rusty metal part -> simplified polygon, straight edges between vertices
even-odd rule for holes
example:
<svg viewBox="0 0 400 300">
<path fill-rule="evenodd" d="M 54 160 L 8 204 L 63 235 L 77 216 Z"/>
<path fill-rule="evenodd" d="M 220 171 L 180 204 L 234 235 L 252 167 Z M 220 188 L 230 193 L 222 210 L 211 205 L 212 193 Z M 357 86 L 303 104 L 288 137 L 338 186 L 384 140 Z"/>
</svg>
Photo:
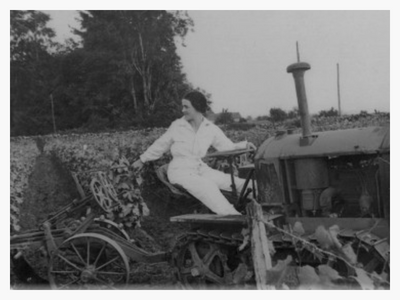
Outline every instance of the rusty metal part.
<svg viewBox="0 0 400 300">
<path fill-rule="evenodd" d="M 50 284 L 53 289 L 91 289 L 95 288 L 116 289 L 123 287 L 127 284 L 129 277 L 129 260 L 117 242 L 106 236 L 95 233 L 82 233 L 74 236 L 63 242 L 57 250 L 51 257 L 48 272 Z"/>
</svg>

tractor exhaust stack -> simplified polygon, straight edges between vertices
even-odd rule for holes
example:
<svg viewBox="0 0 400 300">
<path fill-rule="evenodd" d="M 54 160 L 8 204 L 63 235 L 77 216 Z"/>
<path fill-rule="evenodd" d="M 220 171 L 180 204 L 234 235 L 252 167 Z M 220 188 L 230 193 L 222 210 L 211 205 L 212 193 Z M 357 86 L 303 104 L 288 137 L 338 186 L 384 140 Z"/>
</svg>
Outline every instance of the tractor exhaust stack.
<svg viewBox="0 0 400 300">
<path fill-rule="evenodd" d="M 302 139 L 308 139 L 312 137 L 311 126 L 311 120 L 309 112 L 304 81 L 304 73 L 311 68 L 309 64 L 304 62 L 298 62 L 293 64 L 292 64 L 287 67 L 287 72 L 292 73 L 294 78 L 295 84 L 298 103 L 299 112 L 301 120 L 302 132 Z"/>
</svg>

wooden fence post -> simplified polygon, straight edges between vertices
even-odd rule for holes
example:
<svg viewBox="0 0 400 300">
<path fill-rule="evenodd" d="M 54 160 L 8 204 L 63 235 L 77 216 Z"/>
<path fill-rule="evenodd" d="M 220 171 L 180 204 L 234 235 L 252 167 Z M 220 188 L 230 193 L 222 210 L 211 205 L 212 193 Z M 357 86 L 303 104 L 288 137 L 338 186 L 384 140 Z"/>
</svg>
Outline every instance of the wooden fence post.
<svg viewBox="0 0 400 300">
<path fill-rule="evenodd" d="M 250 229 L 251 243 L 251 249 L 256 280 L 257 288 L 258 289 L 268 290 L 275 289 L 275 285 L 269 285 L 267 281 L 268 281 L 268 276 L 267 271 L 272 269 L 271 255 L 270 254 L 269 245 L 265 227 L 265 225 L 262 221 L 263 217 L 262 207 L 254 200 L 247 205 L 248 224 Z"/>
</svg>

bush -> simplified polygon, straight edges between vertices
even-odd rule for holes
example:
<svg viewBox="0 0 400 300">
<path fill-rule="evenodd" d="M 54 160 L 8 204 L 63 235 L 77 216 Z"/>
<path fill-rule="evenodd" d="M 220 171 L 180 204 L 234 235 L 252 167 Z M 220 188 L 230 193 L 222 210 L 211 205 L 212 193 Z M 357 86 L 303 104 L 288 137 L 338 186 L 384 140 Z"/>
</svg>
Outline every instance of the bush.
<svg viewBox="0 0 400 300">
<path fill-rule="evenodd" d="M 332 107 L 330 110 L 323 110 L 318 113 L 318 116 L 321 117 L 333 117 L 338 116 L 338 110 L 337 110 Z"/>
<path fill-rule="evenodd" d="M 270 111 L 270 117 L 273 123 L 274 122 L 280 122 L 284 121 L 287 117 L 287 113 L 283 110 L 279 108 L 271 108 Z"/>
<path fill-rule="evenodd" d="M 228 112 L 228 110 L 227 109 L 223 109 L 222 111 L 217 117 L 215 121 L 215 124 L 222 124 L 220 125 L 226 124 L 230 124 L 234 122 L 234 120 L 232 114 L 233 113 Z"/>
<path fill-rule="evenodd" d="M 270 119 L 270 117 L 265 115 L 266 116 L 258 116 L 256 119 L 256 121 L 269 121 Z"/>
<path fill-rule="evenodd" d="M 298 117 L 299 116 L 299 112 L 298 108 L 294 107 L 296 108 L 294 108 L 290 111 L 289 111 L 287 115 L 289 119 L 293 119 Z"/>
<path fill-rule="evenodd" d="M 229 130 L 233 130 L 246 131 L 250 129 L 255 127 L 255 124 L 243 123 L 230 123 L 232 124 L 228 124 L 227 129 Z"/>
</svg>

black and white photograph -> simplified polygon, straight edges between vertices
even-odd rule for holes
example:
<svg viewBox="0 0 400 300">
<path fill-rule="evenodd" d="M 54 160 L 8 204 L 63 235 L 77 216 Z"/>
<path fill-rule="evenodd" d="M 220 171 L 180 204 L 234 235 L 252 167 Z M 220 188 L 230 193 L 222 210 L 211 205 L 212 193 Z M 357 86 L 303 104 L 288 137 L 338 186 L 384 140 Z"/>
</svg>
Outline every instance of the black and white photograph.
<svg viewBox="0 0 400 300">
<path fill-rule="evenodd" d="M 347 9 L 207 9 L 161 10 L 164 5 L 150 9 L 118 8 L 86 10 L 61 9 L 45 10 L 10 9 L 10 57 L 9 88 L 10 133 L 10 290 L 129 290 L 124 294 L 136 297 L 133 290 L 211 291 L 298 290 L 391 290 L 390 253 L 391 194 L 390 185 L 391 9 Z"/>
</svg>

